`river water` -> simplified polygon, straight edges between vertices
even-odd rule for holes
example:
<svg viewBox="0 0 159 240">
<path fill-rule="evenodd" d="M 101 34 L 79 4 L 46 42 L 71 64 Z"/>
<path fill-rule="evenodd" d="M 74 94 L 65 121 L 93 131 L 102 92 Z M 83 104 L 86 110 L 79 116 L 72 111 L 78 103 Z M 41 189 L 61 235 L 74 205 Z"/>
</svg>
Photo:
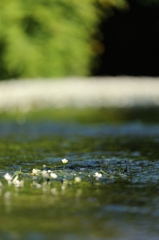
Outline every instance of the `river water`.
<svg viewBox="0 0 159 240">
<path fill-rule="evenodd" d="M 77 240 L 81 239 L 94 240 L 132 240 L 155 240 L 159 239 L 159 124 L 145 124 L 137 122 L 132 122 L 114 125 L 105 123 L 95 124 L 85 124 L 48 121 L 30 121 L 20 125 L 16 121 L 0 122 L 0 175 L 1 179 L 0 196 L 0 239 L 15 240 L 19 239 L 40 240 L 62 239 Z M 21 171 L 24 175 L 29 173 L 24 181 L 24 186 L 18 188 L 12 184 L 8 184 L 3 175 L 8 172 L 12 177 L 16 171 Z M 32 173 L 32 169 L 36 169 L 55 172 L 58 176 L 55 180 L 36 178 Z M 68 160 L 65 169 L 61 161 L 64 157 Z M 99 178 L 94 177 L 96 173 L 102 174 Z"/>
</svg>

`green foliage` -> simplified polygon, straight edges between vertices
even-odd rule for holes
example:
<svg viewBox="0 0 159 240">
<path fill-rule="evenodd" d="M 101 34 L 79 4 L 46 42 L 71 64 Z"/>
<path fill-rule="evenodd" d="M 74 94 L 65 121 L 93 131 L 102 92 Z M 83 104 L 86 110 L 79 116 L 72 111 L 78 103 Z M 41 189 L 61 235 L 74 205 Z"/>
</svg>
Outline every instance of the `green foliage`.
<svg viewBox="0 0 159 240">
<path fill-rule="evenodd" d="M 8 0 L 0 2 L 0 79 L 16 77 L 48 77 L 59 76 L 82 75 L 88 75 L 90 72 L 90 66 L 92 58 L 94 54 L 92 49 L 91 42 L 92 37 L 96 30 L 100 19 L 97 9 L 96 4 L 98 2 L 104 3 L 108 2 L 113 4 L 120 5 L 125 1 L 123 0 L 108 0 L 104 1 L 96 0 L 85 0 L 84 2 L 80 0 L 72 0 L 68 1 L 64 0 L 29 0 L 25 1 L 21 0 Z"/>
<path fill-rule="evenodd" d="M 127 1 L 125 0 L 100 0 L 96 2 L 100 2 L 98 3 L 100 4 L 104 7 L 112 7 L 123 8 L 127 7 Z"/>
<path fill-rule="evenodd" d="M 88 0 L 84 2 L 75 0 L 68 1 L 62 0 L 39 0 L 33 1 L 29 0 L 25 1 L 19 0 L 7 0 L 7 2 L 1 1 L 0 6 L 0 62 L 1 78 L 17 76 L 24 77 L 31 77 L 44 76 L 49 77 L 53 76 L 74 75 L 82 75 L 88 74 L 88 68 L 90 60 L 91 50 L 89 46 L 90 38 L 93 32 L 97 22 L 96 12 L 92 0 Z"/>
</svg>

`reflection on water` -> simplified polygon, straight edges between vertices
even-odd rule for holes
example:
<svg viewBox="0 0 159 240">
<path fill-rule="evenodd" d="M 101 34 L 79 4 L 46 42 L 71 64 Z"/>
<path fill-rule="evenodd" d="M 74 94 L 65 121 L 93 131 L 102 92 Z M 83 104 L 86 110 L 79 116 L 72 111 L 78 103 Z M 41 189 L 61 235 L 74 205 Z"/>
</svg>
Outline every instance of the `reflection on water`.
<svg viewBox="0 0 159 240">
<path fill-rule="evenodd" d="M 6 187 L 5 185 L 0 188 L 0 239 L 66 239 L 83 239 L 98 240 L 108 239 L 112 240 L 143 239 L 150 239 L 155 240 L 159 239 L 159 212 L 158 208 L 159 196 L 159 150 L 158 146 L 159 136 L 159 125 L 126 124 L 124 125 L 83 125 L 47 122 L 41 122 L 37 123 L 27 122 L 21 126 L 14 122 L 0 123 L 0 173 L 2 181 L 5 172 L 12 173 L 21 167 L 24 172 L 31 171 L 35 166 L 40 168 L 45 164 L 51 168 L 54 164 L 58 169 L 60 159 L 65 157 L 70 160 L 67 166 L 67 171 L 84 172 L 99 171 L 104 165 L 109 177 L 96 182 L 82 182 L 73 186 L 69 185 L 65 188 L 61 188 L 61 183 L 52 187 L 52 191 L 30 188 L 26 186 L 23 188 Z M 115 176 L 119 172 L 127 177 L 120 179 L 115 179 L 109 176 Z"/>
</svg>

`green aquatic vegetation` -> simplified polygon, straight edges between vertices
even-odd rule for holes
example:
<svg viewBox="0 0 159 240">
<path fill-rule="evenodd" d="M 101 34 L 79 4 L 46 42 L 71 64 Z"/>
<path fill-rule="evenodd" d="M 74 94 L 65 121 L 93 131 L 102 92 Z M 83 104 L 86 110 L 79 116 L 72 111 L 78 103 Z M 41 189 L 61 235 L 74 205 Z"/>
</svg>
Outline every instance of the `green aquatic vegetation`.
<svg viewBox="0 0 159 240">
<path fill-rule="evenodd" d="M 81 240 L 100 239 L 98 240 L 107 239 L 115 240 L 124 239 L 129 239 L 131 231 L 132 239 L 136 239 L 136 228 L 144 232 L 148 225 L 151 228 L 144 234 L 144 239 L 152 239 L 151 231 L 156 231 L 158 240 L 158 221 L 159 217 L 158 213 L 159 167 L 159 157 L 158 146 L 159 126 L 145 126 L 137 124 L 120 126 L 108 125 L 93 125 L 63 124 L 52 122 L 27 122 L 21 126 L 13 122 L 1 124 L 0 153 L 0 223 L 0 239 L 12 240 L 23 239 L 27 240 L 37 239 L 46 240 L 55 239 L 59 240 L 68 239 Z"/>
<path fill-rule="evenodd" d="M 4 173 L 1 183 L 0 187 L 6 189 L 9 187 L 13 186 L 16 188 L 25 188 L 25 186 L 32 188 L 38 189 L 42 189 L 42 192 L 50 191 L 54 196 L 57 192 L 57 190 L 61 189 L 61 193 L 66 189 L 76 188 L 77 184 L 79 189 L 80 185 L 82 189 L 84 186 L 104 184 L 116 181 L 117 180 L 128 180 L 129 178 L 127 172 L 119 168 L 114 170 L 113 172 L 108 170 L 108 163 L 103 162 L 98 170 L 97 169 L 77 168 L 71 169 L 66 167 L 68 160 L 64 158 L 61 160 L 62 166 L 57 168 L 56 166 L 51 168 L 44 165 L 41 169 L 37 168 L 33 168 L 30 172 L 23 172 L 22 170 L 16 171 L 12 174 L 8 173 Z"/>
</svg>

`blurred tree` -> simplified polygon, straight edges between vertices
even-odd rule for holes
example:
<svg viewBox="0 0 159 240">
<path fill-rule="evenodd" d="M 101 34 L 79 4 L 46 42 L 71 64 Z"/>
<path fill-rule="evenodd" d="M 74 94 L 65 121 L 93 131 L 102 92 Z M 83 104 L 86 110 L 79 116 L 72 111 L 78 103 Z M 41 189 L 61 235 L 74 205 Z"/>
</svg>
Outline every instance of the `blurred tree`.
<svg viewBox="0 0 159 240">
<path fill-rule="evenodd" d="M 21 0 L 7 0 L 7 2 L 1 1 L 0 6 L 0 78 L 21 77 L 49 77 L 56 76 L 79 75 L 87 75 L 89 72 L 89 66 L 91 54 L 89 43 L 92 33 L 96 27 L 97 21 L 97 14 L 92 0 L 87 0 L 83 3 L 82 1 L 74 0 L 67 1 L 65 0 L 38 0 L 34 1 L 30 0 L 25 1 Z"/>
<path fill-rule="evenodd" d="M 90 75 L 90 64 L 98 46 L 98 44 L 93 43 L 92 38 L 97 29 L 102 13 L 102 7 L 104 10 L 104 14 L 113 6 L 121 7 L 126 2 L 123 0 L 85 0 L 84 2 L 80 0 L 72 0 L 68 1 L 64 0 L 29 0 L 25 1 L 21 0 L 9 0 L 0 2 L 0 79 L 24 77 L 50 77 L 59 76 L 82 75 Z M 95 48 L 91 46 L 96 46 Z"/>
</svg>

